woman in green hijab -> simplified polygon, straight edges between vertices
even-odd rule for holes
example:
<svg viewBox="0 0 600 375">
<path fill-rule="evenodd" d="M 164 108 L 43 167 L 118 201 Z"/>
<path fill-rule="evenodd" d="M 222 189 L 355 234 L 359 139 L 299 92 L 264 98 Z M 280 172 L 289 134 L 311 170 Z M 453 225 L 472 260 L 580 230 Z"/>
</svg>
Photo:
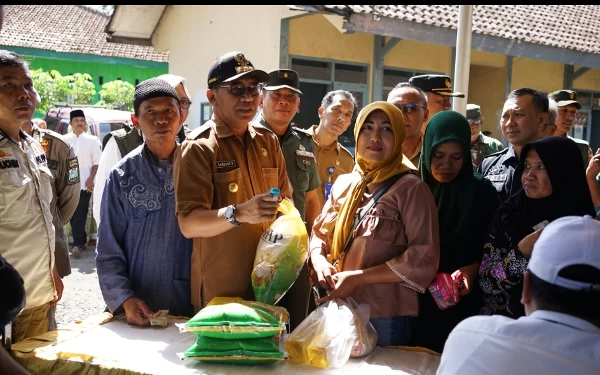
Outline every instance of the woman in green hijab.
<svg viewBox="0 0 600 375">
<path fill-rule="evenodd" d="M 440 234 L 440 259 L 438 273 L 446 273 L 459 282 L 459 291 L 460 299 L 457 304 L 444 310 L 438 307 L 429 291 L 420 296 L 420 309 L 419 318 L 413 334 L 413 344 L 441 352 L 449 333 L 459 322 L 468 317 L 477 314 L 481 303 L 481 296 L 477 281 L 478 272 L 483 253 L 483 245 L 491 218 L 501 202 L 494 187 L 482 175 L 473 173 L 470 149 L 470 130 L 468 121 L 462 114 L 452 111 L 442 111 L 432 117 L 425 132 L 420 162 L 420 174 L 422 179 L 431 189 L 438 211 Z"/>
</svg>

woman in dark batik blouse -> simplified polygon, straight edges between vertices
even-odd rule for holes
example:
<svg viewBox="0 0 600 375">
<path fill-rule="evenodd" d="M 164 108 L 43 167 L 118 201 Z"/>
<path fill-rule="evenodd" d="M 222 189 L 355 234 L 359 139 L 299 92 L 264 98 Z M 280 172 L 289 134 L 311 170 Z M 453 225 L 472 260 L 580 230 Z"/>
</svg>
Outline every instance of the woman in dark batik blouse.
<svg viewBox="0 0 600 375">
<path fill-rule="evenodd" d="M 483 305 L 480 313 L 488 315 L 498 314 L 516 318 L 524 315 L 524 309 L 521 303 L 522 281 L 523 274 L 527 267 L 531 251 L 519 248 L 519 242 L 528 235 L 554 220 L 564 216 L 573 216 L 594 215 L 594 208 L 586 180 L 583 160 L 576 143 L 565 137 L 550 137 L 524 145 L 522 151 L 519 166 L 515 174 L 522 172 L 521 179 L 523 188 L 508 199 L 496 212 L 492 221 L 487 241 L 484 246 L 484 253 L 479 272 L 479 283 L 483 293 Z"/>
</svg>

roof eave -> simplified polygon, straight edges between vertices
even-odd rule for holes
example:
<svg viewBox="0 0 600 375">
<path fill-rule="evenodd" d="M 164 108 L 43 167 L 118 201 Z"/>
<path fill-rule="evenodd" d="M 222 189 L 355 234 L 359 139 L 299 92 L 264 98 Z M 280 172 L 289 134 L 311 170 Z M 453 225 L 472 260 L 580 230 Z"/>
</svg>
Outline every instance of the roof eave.
<svg viewBox="0 0 600 375">
<path fill-rule="evenodd" d="M 163 7 L 160 17 L 155 20 L 152 25 L 152 31 L 148 37 L 136 37 L 124 35 L 119 35 L 118 25 L 116 25 L 116 17 L 121 12 L 125 13 L 128 10 L 124 6 L 116 5 L 108 23 L 105 28 L 105 33 L 108 34 L 106 38 L 107 42 L 146 46 L 153 46 L 152 39 L 165 13 L 168 6 Z M 148 5 L 150 6 L 137 6 L 140 7 L 144 7 L 148 8 L 157 6 Z"/>
<path fill-rule="evenodd" d="M 371 14 L 351 12 L 343 26 L 343 28 L 351 32 L 359 32 L 443 45 L 456 47 L 457 30 L 448 28 L 424 24 L 411 21 L 389 18 Z M 600 69 L 600 55 L 576 50 L 521 41 L 516 39 L 504 38 L 476 33 L 472 33 L 472 49 L 512 56 L 549 61 L 589 68 Z"/>
</svg>

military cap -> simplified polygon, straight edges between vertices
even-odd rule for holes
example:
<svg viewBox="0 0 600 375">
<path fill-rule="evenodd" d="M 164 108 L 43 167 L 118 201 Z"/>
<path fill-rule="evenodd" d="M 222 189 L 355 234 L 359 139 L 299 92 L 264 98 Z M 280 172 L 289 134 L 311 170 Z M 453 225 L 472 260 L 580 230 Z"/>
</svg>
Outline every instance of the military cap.
<svg viewBox="0 0 600 375">
<path fill-rule="evenodd" d="M 466 109 L 466 118 L 469 120 L 478 121 L 482 118 L 480 106 L 475 104 L 467 104 Z"/>
<path fill-rule="evenodd" d="M 577 109 L 581 109 L 581 104 L 577 100 L 577 92 L 570 90 L 558 90 L 548 95 L 548 97 L 556 101 L 558 107 L 561 107 L 571 105 L 576 105 Z"/>
<path fill-rule="evenodd" d="M 283 69 L 280 69 L 269 72 L 270 79 L 265 83 L 264 89 L 269 91 L 276 90 L 283 88 L 287 88 L 292 90 L 300 94 L 302 94 L 299 88 L 300 87 L 299 78 L 297 72 L 293 70 Z"/>
<path fill-rule="evenodd" d="M 253 76 L 257 78 L 259 82 L 267 82 L 271 77 L 264 71 L 255 69 L 252 63 L 246 58 L 242 52 L 236 51 L 225 53 L 214 62 L 209 71 L 207 83 L 209 88 L 213 88 L 220 83 L 233 81 L 244 76 Z"/>
<path fill-rule="evenodd" d="M 458 92 L 452 92 L 452 82 L 449 76 L 445 75 L 427 74 L 425 75 L 414 76 L 409 79 L 409 83 L 422 89 L 423 91 L 436 93 L 445 96 L 450 96 L 463 98 L 466 96 L 462 93 Z"/>
</svg>

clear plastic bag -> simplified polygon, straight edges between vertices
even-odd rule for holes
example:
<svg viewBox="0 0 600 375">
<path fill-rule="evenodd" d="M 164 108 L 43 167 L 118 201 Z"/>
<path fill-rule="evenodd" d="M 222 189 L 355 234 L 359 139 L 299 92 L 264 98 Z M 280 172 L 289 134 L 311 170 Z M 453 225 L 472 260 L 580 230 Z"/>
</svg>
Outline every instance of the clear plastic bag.
<svg viewBox="0 0 600 375">
<path fill-rule="evenodd" d="M 362 357 L 368 355 L 375 349 L 378 339 L 378 334 L 374 327 L 370 321 L 370 306 L 367 304 L 363 304 L 359 305 L 353 298 L 349 297 L 345 299 L 354 315 L 357 334 L 357 338 L 354 342 L 350 356 L 351 357 Z"/>
<path fill-rule="evenodd" d="M 292 201 L 286 198 L 280 202 L 278 210 L 284 214 L 275 220 L 268 230 L 263 233 L 259 242 L 256 252 L 253 271 L 251 276 L 252 284 L 256 300 L 263 303 L 274 305 L 280 300 L 291 287 L 297 278 L 308 256 L 308 234 L 299 212 L 294 206 Z"/>
<path fill-rule="evenodd" d="M 336 299 L 320 306 L 309 315 L 289 336 L 284 345 L 290 361 L 322 368 L 334 368 L 343 366 L 349 358 L 357 336 L 354 314 L 348 304 L 342 300 Z"/>
</svg>

